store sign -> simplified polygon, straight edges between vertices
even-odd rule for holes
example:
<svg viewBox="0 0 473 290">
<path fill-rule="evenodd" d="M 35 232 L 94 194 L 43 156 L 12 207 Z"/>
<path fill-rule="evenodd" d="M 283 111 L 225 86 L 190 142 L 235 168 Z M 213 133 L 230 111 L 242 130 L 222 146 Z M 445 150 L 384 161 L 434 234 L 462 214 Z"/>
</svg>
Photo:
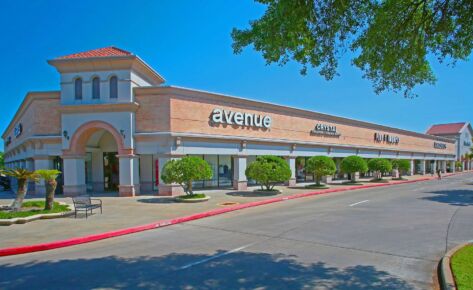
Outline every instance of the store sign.
<svg viewBox="0 0 473 290">
<path fill-rule="evenodd" d="M 383 142 L 389 144 L 399 144 L 400 140 L 400 137 L 382 133 L 376 133 L 375 132 L 374 137 L 375 142 Z"/>
<path fill-rule="evenodd" d="M 247 113 L 237 112 L 216 108 L 212 111 L 211 120 L 214 124 L 224 124 L 251 127 L 266 128 L 270 128 L 272 120 L 270 116 L 266 115 L 265 116 L 251 113 Z"/>
<path fill-rule="evenodd" d="M 448 146 L 444 143 L 434 142 L 434 148 L 437 149 L 446 149 L 447 147 Z"/>
<path fill-rule="evenodd" d="M 22 124 L 20 123 L 19 123 L 15 126 L 14 131 L 15 138 L 16 136 L 17 138 L 22 134 L 23 130 Z"/>
<path fill-rule="evenodd" d="M 320 135 L 335 136 L 337 137 L 341 135 L 337 130 L 337 127 L 333 125 L 329 125 L 319 123 L 315 125 L 314 129 L 311 130 L 311 134 L 316 135 Z"/>
</svg>

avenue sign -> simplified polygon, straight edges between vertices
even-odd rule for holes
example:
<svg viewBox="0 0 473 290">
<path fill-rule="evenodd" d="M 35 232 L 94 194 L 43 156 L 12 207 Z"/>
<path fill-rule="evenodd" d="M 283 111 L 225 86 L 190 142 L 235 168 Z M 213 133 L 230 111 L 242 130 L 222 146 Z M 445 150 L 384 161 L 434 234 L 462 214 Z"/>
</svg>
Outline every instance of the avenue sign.
<svg viewBox="0 0 473 290">
<path fill-rule="evenodd" d="M 215 108 L 212 112 L 211 121 L 216 124 L 224 124 L 251 127 L 266 128 L 270 128 L 272 120 L 270 116 L 266 115 L 261 115 L 250 113 L 236 112 L 219 108 Z"/>
</svg>

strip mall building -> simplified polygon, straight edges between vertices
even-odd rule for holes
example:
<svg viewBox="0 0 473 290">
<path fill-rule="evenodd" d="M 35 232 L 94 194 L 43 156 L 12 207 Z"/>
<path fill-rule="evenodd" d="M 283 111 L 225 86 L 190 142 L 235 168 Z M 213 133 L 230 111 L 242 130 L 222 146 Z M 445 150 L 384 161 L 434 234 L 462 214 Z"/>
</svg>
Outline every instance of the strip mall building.
<svg viewBox="0 0 473 290">
<path fill-rule="evenodd" d="M 195 183 L 203 187 L 232 187 L 239 190 L 246 188 L 248 182 L 244 173 L 247 165 L 259 155 L 277 155 L 285 158 L 292 169 L 290 184 L 310 180 L 313 176 L 306 175 L 303 169 L 306 158 L 317 155 L 334 157 L 338 166 L 342 158 L 351 155 L 371 158 L 410 159 L 413 166 L 411 174 L 416 173 L 424 174 L 438 168 L 445 172 L 454 170 L 454 162 L 457 158 L 456 139 L 420 133 L 299 109 L 185 88 L 165 86 L 163 77 L 136 55 L 114 47 L 109 47 L 60 57 L 47 62 L 60 72 L 60 91 L 29 92 L 3 134 L 6 166 L 10 168 L 22 167 L 32 170 L 43 168 L 57 168 L 62 171 L 61 187 L 66 195 L 74 195 L 87 192 L 118 191 L 120 196 L 132 196 L 136 194 L 155 192 L 161 195 L 179 194 L 180 190 L 177 186 L 163 183 L 159 176 L 163 166 L 168 160 L 188 155 L 200 156 L 209 162 L 213 171 L 213 179 Z M 34 191 L 39 192 L 45 189 L 36 184 Z"/>
</svg>

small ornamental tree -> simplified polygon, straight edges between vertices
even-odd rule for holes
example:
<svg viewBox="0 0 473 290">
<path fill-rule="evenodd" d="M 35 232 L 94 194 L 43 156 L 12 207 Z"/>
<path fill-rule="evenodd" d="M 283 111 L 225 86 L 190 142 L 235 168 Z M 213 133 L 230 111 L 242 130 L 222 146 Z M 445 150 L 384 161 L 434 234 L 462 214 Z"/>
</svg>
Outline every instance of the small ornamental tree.
<svg viewBox="0 0 473 290">
<path fill-rule="evenodd" d="M 356 177 L 355 176 L 356 172 L 364 173 L 364 172 L 368 171 L 368 168 L 366 160 L 361 157 L 353 155 L 354 156 L 349 156 L 344 158 L 341 163 L 340 166 L 342 172 L 347 173 L 351 175 L 351 181 L 355 181 Z"/>
<path fill-rule="evenodd" d="M 314 175 L 316 180 L 316 185 L 320 187 L 320 181 L 323 176 L 332 175 L 336 172 L 336 165 L 332 158 L 325 156 L 315 156 L 308 159 L 305 166 L 305 170 L 306 172 Z"/>
<path fill-rule="evenodd" d="M 164 166 L 161 176 L 162 180 L 166 183 L 176 183 L 182 186 L 184 190 L 187 195 L 193 195 L 192 183 L 196 180 L 206 180 L 212 178 L 212 170 L 208 162 L 198 157 L 191 156 L 187 156 L 177 160 L 171 160 L 167 162 Z"/>
<path fill-rule="evenodd" d="M 388 172 L 392 171 L 392 165 L 390 161 L 386 159 L 382 158 L 374 158 L 368 161 L 368 167 L 370 171 L 374 171 L 376 174 L 376 179 L 382 179 L 382 174 Z"/>
<path fill-rule="evenodd" d="M 409 160 L 403 159 L 395 159 L 391 161 L 393 170 L 394 169 L 397 169 L 399 172 L 399 178 L 401 178 L 402 171 L 403 172 L 409 172 L 411 168 L 411 163 Z"/>
<path fill-rule="evenodd" d="M 56 179 L 61 173 L 61 171 L 52 169 L 51 170 L 47 169 L 40 169 L 35 171 L 35 172 L 40 178 L 44 180 L 45 190 L 46 190 L 45 203 L 45 210 L 49 210 L 53 209 L 54 201 L 55 189 L 56 191 L 57 183 Z"/>
<path fill-rule="evenodd" d="M 11 169 L 1 170 L 0 172 L 4 174 L 13 178 L 17 179 L 18 187 L 15 200 L 13 202 L 10 207 L 14 211 L 18 211 L 21 209 L 25 195 L 26 195 L 28 187 L 28 181 L 38 181 L 38 175 L 34 172 L 26 170 L 27 169 L 18 168 L 16 169 Z"/>
<path fill-rule="evenodd" d="M 247 167 L 245 173 L 248 179 L 252 179 L 259 183 L 263 191 L 263 185 L 267 191 L 272 190 L 277 183 L 287 181 L 291 178 L 291 170 L 289 166 L 285 160 L 279 157 L 275 156 L 260 156 Z"/>
</svg>

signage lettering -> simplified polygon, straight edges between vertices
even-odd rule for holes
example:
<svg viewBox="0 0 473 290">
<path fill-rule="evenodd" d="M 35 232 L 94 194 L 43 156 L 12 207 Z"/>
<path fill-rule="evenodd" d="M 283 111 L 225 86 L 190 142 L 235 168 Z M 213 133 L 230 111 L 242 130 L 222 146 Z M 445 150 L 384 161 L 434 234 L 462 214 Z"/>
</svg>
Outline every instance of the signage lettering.
<svg viewBox="0 0 473 290">
<path fill-rule="evenodd" d="M 375 132 L 374 137 L 375 142 L 379 142 L 379 143 L 383 142 L 389 144 L 395 144 L 393 145 L 399 144 L 400 140 L 401 139 L 397 136 L 395 136 L 387 134 L 380 133 L 376 133 Z"/>
<path fill-rule="evenodd" d="M 448 146 L 444 143 L 442 143 L 434 142 L 434 148 L 439 149 L 446 149 L 447 147 Z"/>
<path fill-rule="evenodd" d="M 211 118 L 212 122 L 218 124 L 218 123 L 232 125 L 245 126 L 249 127 L 270 128 L 272 120 L 270 116 L 266 115 L 265 116 L 256 114 L 229 111 L 219 108 L 215 108 L 212 113 Z"/>
<path fill-rule="evenodd" d="M 315 125 L 314 129 L 311 130 L 311 134 L 316 135 L 322 135 L 335 136 L 337 137 L 341 135 L 337 130 L 337 127 L 333 125 L 329 125 L 319 123 Z"/>
</svg>

